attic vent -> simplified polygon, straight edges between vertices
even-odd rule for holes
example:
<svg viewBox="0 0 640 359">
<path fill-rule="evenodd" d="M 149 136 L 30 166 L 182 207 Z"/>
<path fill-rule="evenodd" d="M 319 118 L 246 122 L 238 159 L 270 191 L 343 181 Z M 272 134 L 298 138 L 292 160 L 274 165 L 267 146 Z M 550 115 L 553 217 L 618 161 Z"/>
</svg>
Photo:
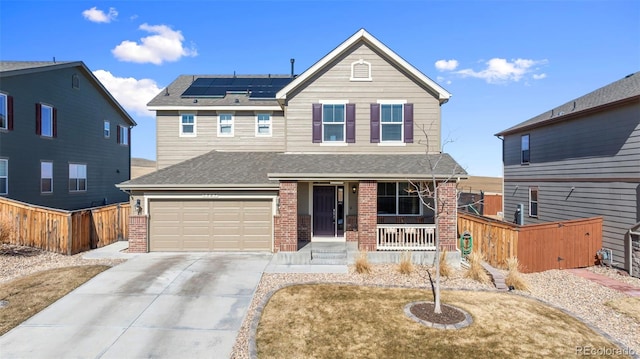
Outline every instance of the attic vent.
<svg viewBox="0 0 640 359">
<path fill-rule="evenodd" d="M 350 81 L 372 81 L 371 74 L 371 63 L 367 62 L 362 59 L 359 60 L 351 64 L 351 76 Z"/>
</svg>

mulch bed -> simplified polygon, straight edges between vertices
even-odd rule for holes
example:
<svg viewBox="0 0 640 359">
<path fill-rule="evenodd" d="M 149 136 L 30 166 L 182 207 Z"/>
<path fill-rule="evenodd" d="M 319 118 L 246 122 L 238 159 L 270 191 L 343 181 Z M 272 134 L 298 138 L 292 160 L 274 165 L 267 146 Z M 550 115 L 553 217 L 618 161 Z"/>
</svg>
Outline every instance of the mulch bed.
<svg viewBox="0 0 640 359">
<path fill-rule="evenodd" d="M 425 303 L 419 303 L 412 306 L 410 310 L 413 315 L 422 320 L 433 323 L 440 324 L 456 324 L 465 320 L 465 314 L 459 310 L 453 307 L 447 305 L 441 304 L 441 309 L 442 313 L 438 314 L 434 313 L 435 304 L 431 302 L 427 302 Z"/>
</svg>

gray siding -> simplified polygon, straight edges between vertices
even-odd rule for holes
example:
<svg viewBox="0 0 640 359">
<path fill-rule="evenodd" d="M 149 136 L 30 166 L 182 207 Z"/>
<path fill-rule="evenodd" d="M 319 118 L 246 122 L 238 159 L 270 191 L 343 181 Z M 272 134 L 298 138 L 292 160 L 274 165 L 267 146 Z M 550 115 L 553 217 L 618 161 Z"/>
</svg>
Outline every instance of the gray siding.
<svg viewBox="0 0 640 359">
<path fill-rule="evenodd" d="M 100 204 L 106 199 L 107 203 L 128 201 L 128 195 L 116 188 L 116 184 L 130 179 L 129 146 L 117 144 L 117 125 L 128 126 L 127 122 L 111 104 L 101 89 L 95 87 L 79 68 L 64 68 L 56 70 L 1 78 L 0 89 L 3 93 L 13 96 L 14 106 L 14 131 L 0 131 L 0 158 L 9 158 L 9 198 L 44 206 L 71 210 Z M 57 138 L 44 138 L 36 135 L 35 128 L 36 119 L 35 104 L 41 102 L 57 108 Z M 87 164 L 87 192 L 70 193 L 68 189 L 69 163 Z M 40 194 L 40 161 L 53 161 L 53 194 Z M 103 137 L 103 123 L 106 119 L 111 122 L 111 135 L 109 139 Z M 80 77 L 80 88 L 72 88 L 71 80 L 73 73 Z"/>
<path fill-rule="evenodd" d="M 268 113 L 268 111 L 220 111 L 220 113 L 234 113 L 234 137 L 218 137 L 217 130 L 218 112 L 214 111 L 157 111 L 157 167 L 160 169 L 214 150 L 235 151 L 269 151 L 284 152 L 284 121 L 283 112 L 271 112 L 272 130 L 272 137 L 255 136 L 256 113 Z M 192 113 L 196 115 L 196 137 L 180 137 L 180 129 L 181 113 Z"/>
<path fill-rule="evenodd" d="M 425 137 L 422 131 L 423 126 L 429 137 L 430 152 L 440 151 L 440 110 L 439 101 L 426 89 L 420 86 L 405 74 L 363 43 L 359 43 L 331 64 L 288 98 L 286 112 L 287 133 L 286 137 L 287 145 L 286 150 L 290 152 L 332 152 L 387 153 L 391 151 L 398 153 L 425 153 Z M 391 147 L 370 143 L 370 104 L 380 100 L 403 100 L 414 104 L 414 143 Z M 356 105 L 356 142 L 343 146 L 330 146 L 312 143 L 312 104 L 322 100 L 346 100 Z M 371 63 L 372 81 L 350 81 L 351 71 L 351 64 L 361 59 Z"/>
<path fill-rule="evenodd" d="M 597 216 L 603 216 L 603 245 L 613 250 L 614 260 L 629 267 L 625 260 L 625 232 L 640 220 L 640 116 L 640 104 L 635 103 L 584 117 L 504 137 L 504 182 L 505 219 L 512 220 L 517 203 L 522 203 L 525 207 L 524 223 L 528 224 Z M 539 187 L 538 218 L 528 217 L 528 187 Z M 530 134 L 530 152 L 531 164 L 520 165 L 520 138 L 522 134 Z"/>
</svg>

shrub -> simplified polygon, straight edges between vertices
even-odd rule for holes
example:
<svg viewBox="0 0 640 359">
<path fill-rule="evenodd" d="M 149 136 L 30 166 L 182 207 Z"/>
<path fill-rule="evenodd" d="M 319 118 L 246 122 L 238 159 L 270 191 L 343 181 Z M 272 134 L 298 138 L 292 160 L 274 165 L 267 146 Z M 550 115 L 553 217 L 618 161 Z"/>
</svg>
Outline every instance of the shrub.
<svg viewBox="0 0 640 359">
<path fill-rule="evenodd" d="M 491 280 L 489 276 L 485 270 L 482 266 L 483 257 L 480 253 L 476 252 L 472 252 L 468 257 L 470 267 L 466 272 L 465 276 L 477 281 L 481 283 L 487 284 L 491 282 Z"/>
<path fill-rule="evenodd" d="M 449 277 L 453 274 L 453 269 L 449 264 L 446 259 L 447 255 L 447 250 L 443 249 L 440 253 L 439 263 L 440 275 L 444 277 Z"/>
<path fill-rule="evenodd" d="M 14 235 L 14 229 L 12 223 L 7 219 L 3 218 L 1 219 L 0 220 L 0 244 L 10 244 L 12 239 Z"/>
<path fill-rule="evenodd" d="M 510 287 L 512 287 L 519 290 L 530 291 L 529 285 L 522 275 L 520 271 L 520 265 L 518 259 L 514 257 L 507 259 L 508 274 L 505 279 L 505 284 Z"/>
<path fill-rule="evenodd" d="M 355 263 L 355 268 L 357 273 L 362 274 L 369 274 L 371 271 L 371 264 L 370 264 L 368 259 L 367 252 L 360 252 L 359 256 L 356 258 Z"/>
<path fill-rule="evenodd" d="M 411 260 L 411 252 L 404 252 L 401 254 L 399 267 L 398 269 L 401 274 L 408 275 L 412 273 L 414 269 L 414 267 Z"/>
</svg>

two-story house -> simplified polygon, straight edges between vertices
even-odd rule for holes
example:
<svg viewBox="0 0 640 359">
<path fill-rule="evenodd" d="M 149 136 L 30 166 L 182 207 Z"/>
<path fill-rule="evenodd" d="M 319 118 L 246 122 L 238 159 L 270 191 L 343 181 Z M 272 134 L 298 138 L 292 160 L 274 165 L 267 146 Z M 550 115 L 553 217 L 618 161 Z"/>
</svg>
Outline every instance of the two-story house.
<svg viewBox="0 0 640 359">
<path fill-rule="evenodd" d="M 436 181 L 442 204 L 438 223 L 442 246 L 452 251 L 456 250 L 456 180 L 467 175 L 450 156 L 440 152 L 441 105 L 448 101 L 450 94 L 366 31 L 361 29 L 297 77 L 292 75 L 230 76 L 191 75 L 179 77 L 149 103 L 148 108 L 157 114 L 157 172 L 118 185 L 130 193 L 138 215 L 132 217 L 128 248 L 135 251 L 252 250 L 297 251 L 299 241 L 357 242 L 359 249 L 371 251 L 390 249 L 434 249 L 435 215 L 418 197 L 415 186 L 431 186 Z"/>
<path fill-rule="evenodd" d="M 603 217 L 603 246 L 612 251 L 613 262 L 629 271 L 635 262 L 634 276 L 640 276 L 640 143 L 640 71 L 628 76 L 498 133 L 503 140 L 504 186 L 504 198 L 505 218 L 514 219 L 513 213 L 520 207 L 521 224 L 532 224 L 598 216 Z"/>
<path fill-rule="evenodd" d="M 82 62 L 54 62 L 0 61 L 0 196 L 32 204 L 54 208 L 70 210 L 127 201 L 129 197 L 114 186 L 130 178 L 130 129 L 137 124 Z"/>
</svg>

